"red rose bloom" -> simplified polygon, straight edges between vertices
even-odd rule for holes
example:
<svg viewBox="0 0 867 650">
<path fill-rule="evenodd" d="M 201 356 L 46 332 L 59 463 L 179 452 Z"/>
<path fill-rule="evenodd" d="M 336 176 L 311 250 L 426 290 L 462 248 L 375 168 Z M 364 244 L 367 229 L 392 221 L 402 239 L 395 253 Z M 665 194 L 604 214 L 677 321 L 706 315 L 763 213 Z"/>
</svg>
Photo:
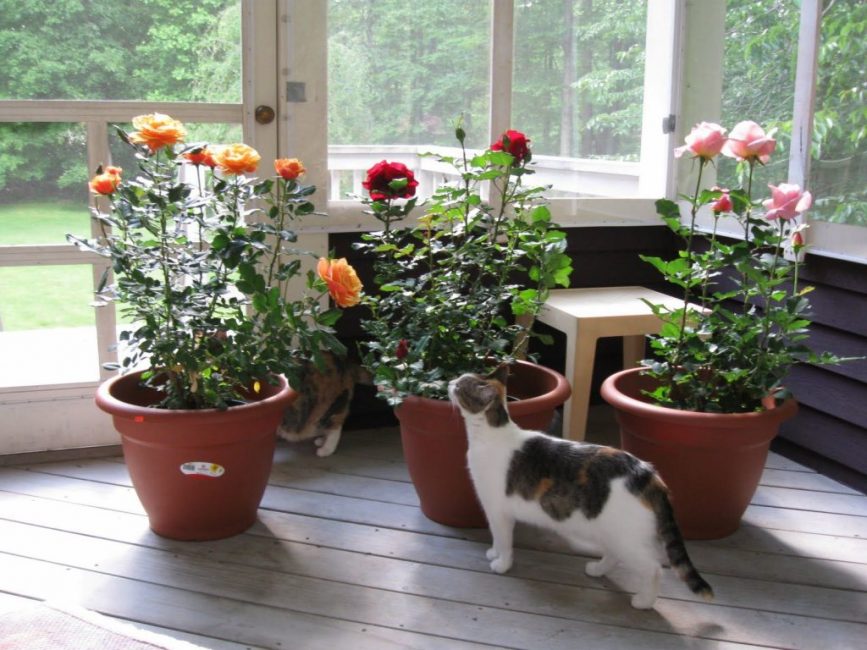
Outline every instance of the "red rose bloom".
<svg viewBox="0 0 867 650">
<path fill-rule="evenodd" d="M 412 198 L 415 194 L 418 183 L 415 179 L 413 172 L 400 162 L 390 162 L 383 160 L 370 168 L 367 172 L 366 180 L 362 184 L 364 188 L 368 190 L 371 199 L 375 201 L 387 200 L 397 198 Z"/>
<path fill-rule="evenodd" d="M 395 355 L 398 360 L 402 360 L 407 356 L 409 352 L 408 343 L 406 339 L 401 339 L 398 344 L 395 351 Z"/>
<path fill-rule="evenodd" d="M 498 141 L 493 143 L 490 148 L 494 151 L 506 151 L 512 155 L 517 163 L 530 159 L 529 140 L 523 133 L 513 130 L 507 130 Z"/>
</svg>

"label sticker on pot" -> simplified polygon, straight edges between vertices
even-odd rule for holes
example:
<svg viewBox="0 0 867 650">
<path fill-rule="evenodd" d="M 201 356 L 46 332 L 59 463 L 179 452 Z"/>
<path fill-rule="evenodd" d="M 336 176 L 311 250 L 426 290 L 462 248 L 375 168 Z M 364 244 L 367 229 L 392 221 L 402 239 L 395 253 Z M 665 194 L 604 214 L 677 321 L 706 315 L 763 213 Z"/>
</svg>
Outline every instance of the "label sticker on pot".
<svg viewBox="0 0 867 650">
<path fill-rule="evenodd" d="M 225 473 L 225 467 L 214 463 L 198 461 L 191 461 L 181 464 L 180 469 L 182 473 L 186 475 L 207 477 L 212 478 L 217 478 L 221 476 Z"/>
</svg>

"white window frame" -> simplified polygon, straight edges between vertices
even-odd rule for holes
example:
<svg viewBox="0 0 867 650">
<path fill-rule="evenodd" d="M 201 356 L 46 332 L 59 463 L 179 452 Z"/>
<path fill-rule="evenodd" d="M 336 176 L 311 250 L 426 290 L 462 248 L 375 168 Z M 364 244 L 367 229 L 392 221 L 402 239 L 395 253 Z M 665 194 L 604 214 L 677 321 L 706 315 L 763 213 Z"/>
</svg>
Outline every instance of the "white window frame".
<svg viewBox="0 0 867 650">
<path fill-rule="evenodd" d="M 263 125 L 254 121 L 255 107 L 261 105 L 277 106 L 278 59 L 275 55 L 279 31 L 284 23 L 278 19 L 278 0 L 242 0 L 243 83 L 241 103 L 196 103 L 174 102 L 45 100 L 0 100 L 0 122 L 82 123 L 87 127 L 88 169 L 109 162 L 109 124 L 128 122 L 134 115 L 160 111 L 184 122 L 241 124 L 245 141 L 255 147 L 266 161 L 280 156 L 279 120 Z M 116 343 L 116 321 L 113 304 L 95 311 L 100 380 L 91 381 L 0 387 L 0 455 L 49 450 L 117 444 L 119 440 L 109 417 L 94 406 L 93 396 L 98 383 L 112 374 L 101 368 L 101 363 L 114 360 L 113 347 Z M 77 265 L 90 264 L 93 268 L 93 280 L 95 288 L 108 264 L 104 258 L 80 250 L 71 244 L 0 246 L 0 266 Z"/>
</svg>

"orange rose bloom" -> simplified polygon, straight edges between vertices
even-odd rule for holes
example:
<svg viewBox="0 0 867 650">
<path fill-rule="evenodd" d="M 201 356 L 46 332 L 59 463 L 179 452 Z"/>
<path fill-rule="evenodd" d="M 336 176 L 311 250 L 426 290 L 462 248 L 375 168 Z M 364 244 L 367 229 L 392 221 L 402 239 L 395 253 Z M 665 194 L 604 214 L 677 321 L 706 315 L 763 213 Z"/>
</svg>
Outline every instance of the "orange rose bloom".
<svg viewBox="0 0 867 650">
<path fill-rule="evenodd" d="M 292 159 L 276 159 L 274 163 L 276 173 L 286 180 L 292 180 L 296 179 L 307 171 L 299 159 L 292 158 Z"/>
<path fill-rule="evenodd" d="M 141 115 L 133 118 L 132 123 L 136 131 L 130 135 L 130 140 L 137 144 L 146 144 L 153 153 L 165 146 L 170 146 L 182 141 L 188 135 L 182 123 L 164 114 L 155 113 L 153 114 Z"/>
<path fill-rule="evenodd" d="M 334 260 L 320 258 L 317 268 L 318 275 L 326 282 L 330 295 L 339 307 L 346 308 L 357 305 L 360 301 L 360 296 L 362 285 L 354 269 L 347 262 L 345 258 Z"/>
<path fill-rule="evenodd" d="M 103 173 L 95 175 L 89 184 L 90 189 L 95 193 L 103 195 L 110 195 L 116 190 L 120 183 L 122 168 L 113 166 L 107 166 Z"/>
<path fill-rule="evenodd" d="M 213 168 L 217 165 L 216 164 L 211 151 L 205 146 L 183 154 L 183 157 L 196 166 L 203 165 Z"/>
<path fill-rule="evenodd" d="M 255 149 L 245 144 L 237 143 L 220 148 L 213 156 L 214 160 L 219 168 L 225 173 L 231 174 L 252 173 L 256 171 L 261 157 Z"/>
</svg>

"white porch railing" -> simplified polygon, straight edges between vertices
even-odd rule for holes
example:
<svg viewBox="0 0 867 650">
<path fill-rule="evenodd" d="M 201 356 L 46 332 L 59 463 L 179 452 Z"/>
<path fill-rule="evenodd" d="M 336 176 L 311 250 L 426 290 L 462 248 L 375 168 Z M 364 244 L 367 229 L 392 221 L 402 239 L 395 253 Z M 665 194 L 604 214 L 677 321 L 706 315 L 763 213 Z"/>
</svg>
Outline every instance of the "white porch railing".
<svg viewBox="0 0 867 650">
<path fill-rule="evenodd" d="M 383 159 L 404 164 L 413 171 L 419 184 L 417 192 L 421 198 L 430 196 L 437 187 L 456 175 L 451 167 L 438 162 L 435 157 L 421 155 L 427 153 L 456 157 L 460 155 L 459 148 L 424 145 L 328 145 L 328 162 L 330 178 L 330 201 L 345 200 L 351 195 L 363 196 L 362 183 L 368 168 Z M 552 187 L 552 197 L 633 197 L 638 195 L 639 163 L 591 159 L 581 159 L 539 155 L 533 157 L 533 168 L 536 172 L 532 179 L 533 184 Z"/>
</svg>

